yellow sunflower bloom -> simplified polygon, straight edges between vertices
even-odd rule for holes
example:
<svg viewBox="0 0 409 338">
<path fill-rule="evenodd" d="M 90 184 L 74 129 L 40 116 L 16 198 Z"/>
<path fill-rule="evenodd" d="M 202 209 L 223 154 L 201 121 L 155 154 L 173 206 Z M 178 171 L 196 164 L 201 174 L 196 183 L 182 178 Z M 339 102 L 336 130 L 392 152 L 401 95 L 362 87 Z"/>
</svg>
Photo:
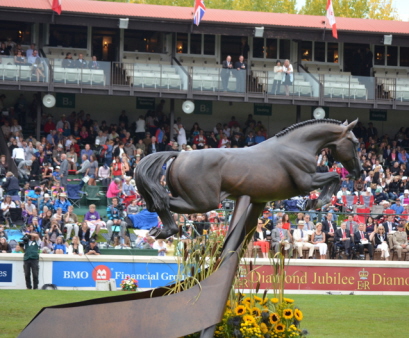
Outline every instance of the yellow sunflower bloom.
<svg viewBox="0 0 409 338">
<path fill-rule="evenodd" d="M 259 308 L 255 307 L 254 306 L 251 310 L 251 314 L 256 317 L 262 316 L 261 315 L 261 310 Z"/>
<path fill-rule="evenodd" d="M 288 303 L 292 303 L 295 301 L 292 299 L 288 298 L 284 298 L 284 301 Z"/>
<path fill-rule="evenodd" d="M 231 303 L 230 300 L 227 300 L 226 305 L 226 307 L 231 307 Z"/>
<path fill-rule="evenodd" d="M 247 311 L 245 306 L 241 305 L 240 305 L 236 307 L 235 310 L 235 314 L 238 315 L 244 315 L 246 312 Z"/>
<path fill-rule="evenodd" d="M 265 323 L 261 323 L 260 325 L 260 329 L 263 334 L 266 334 L 268 332 L 268 328 L 266 324 Z"/>
<path fill-rule="evenodd" d="M 303 319 L 303 315 L 302 311 L 298 310 L 300 309 L 295 309 L 294 314 L 295 319 L 298 321 L 302 321 Z"/>
<path fill-rule="evenodd" d="M 284 309 L 283 312 L 283 316 L 285 319 L 289 319 L 293 318 L 293 313 L 292 309 Z"/>
<path fill-rule="evenodd" d="M 265 305 L 268 301 L 268 298 L 267 297 L 263 299 L 262 300 L 260 303 L 261 305 Z"/>
<path fill-rule="evenodd" d="M 285 325 L 280 323 L 276 325 L 275 328 L 275 332 L 279 333 L 284 332 L 285 328 Z"/>
<path fill-rule="evenodd" d="M 244 322 L 248 324 L 252 324 L 257 322 L 256 321 L 254 317 L 250 315 L 244 315 L 243 318 Z"/>
<path fill-rule="evenodd" d="M 255 295 L 254 296 L 254 300 L 258 302 L 262 302 L 264 300 L 262 298 Z"/>
<path fill-rule="evenodd" d="M 277 313 L 272 313 L 271 315 L 270 313 L 269 320 L 271 324 L 275 324 L 279 321 L 279 317 Z"/>
<path fill-rule="evenodd" d="M 273 304 L 277 304 L 279 301 L 279 299 L 277 298 L 272 298 L 271 301 Z"/>
</svg>

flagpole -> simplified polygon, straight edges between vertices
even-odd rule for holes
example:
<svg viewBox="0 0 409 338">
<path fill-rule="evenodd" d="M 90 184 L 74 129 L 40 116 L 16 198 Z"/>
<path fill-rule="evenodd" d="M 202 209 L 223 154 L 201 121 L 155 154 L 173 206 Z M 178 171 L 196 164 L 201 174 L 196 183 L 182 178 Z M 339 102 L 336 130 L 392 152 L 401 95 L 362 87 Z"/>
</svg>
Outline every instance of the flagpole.
<svg viewBox="0 0 409 338">
<path fill-rule="evenodd" d="M 325 41 L 326 29 L 326 19 L 322 21 L 323 26 L 324 24 L 323 31 L 322 40 Z"/>
</svg>

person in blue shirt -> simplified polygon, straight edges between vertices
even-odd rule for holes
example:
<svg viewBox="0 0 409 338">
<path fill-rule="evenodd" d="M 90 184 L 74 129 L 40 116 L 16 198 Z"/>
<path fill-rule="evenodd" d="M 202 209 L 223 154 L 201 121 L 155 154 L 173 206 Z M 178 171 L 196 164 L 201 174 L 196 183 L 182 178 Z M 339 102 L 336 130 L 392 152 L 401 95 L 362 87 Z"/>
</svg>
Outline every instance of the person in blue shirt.
<svg viewBox="0 0 409 338">
<path fill-rule="evenodd" d="M 71 203 L 67 200 L 67 196 L 65 192 L 61 192 L 63 193 L 60 193 L 54 204 L 54 209 L 56 210 L 59 208 L 61 208 L 64 215 L 67 211 L 69 206 L 71 206 Z"/>
<path fill-rule="evenodd" d="M 245 142 L 245 146 L 251 146 L 255 144 L 256 144 L 254 134 L 253 136 L 253 132 L 249 132 L 248 136 L 246 138 Z"/>
<path fill-rule="evenodd" d="M 47 206 L 49 210 L 54 210 L 54 205 L 52 200 L 51 199 L 49 194 L 47 192 L 45 195 L 44 193 L 43 199 L 41 201 L 40 205 L 40 209 L 39 211 L 41 215 L 43 212 L 44 206 Z"/>
<path fill-rule="evenodd" d="M 255 137 L 255 143 L 258 144 L 266 140 L 266 137 L 263 135 L 262 135 L 261 131 L 258 131 L 256 136 Z"/>
<path fill-rule="evenodd" d="M 63 238 L 64 237 L 60 236 L 58 237 L 57 237 L 55 245 L 54 243 L 53 251 L 54 249 L 54 254 L 66 254 L 66 247 L 64 243 L 63 242 Z"/>
<path fill-rule="evenodd" d="M 30 190 L 27 195 L 27 197 L 28 197 L 37 201 L 42 197 L 41 194 L 41 188 L 38 187 L 33 190 Z"/>
<path fill-rule="evenodd" d="M 394 212 L 398 215 L 401 215 L 403 213 L 404 209 L 405 208 L 401 205 L 401 201 L 398 197 L 396 200 L 396 203 L 391 206 L 390 209 L 396 211 Z"/>
</svg>

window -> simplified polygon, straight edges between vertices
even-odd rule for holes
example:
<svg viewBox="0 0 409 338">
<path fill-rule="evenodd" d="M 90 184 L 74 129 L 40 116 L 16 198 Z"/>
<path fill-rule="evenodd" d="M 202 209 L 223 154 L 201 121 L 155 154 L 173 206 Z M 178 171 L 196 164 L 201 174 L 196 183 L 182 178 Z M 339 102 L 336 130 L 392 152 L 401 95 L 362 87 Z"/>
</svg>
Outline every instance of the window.
<svg viewBox="0 0 409 338">
<path fill-rule="evenodd" d="M 266 57 L 272 59 L 277 59 L 278 54 L 277 45 L 277 39 L 266 39 Z"/>
<path fill-rule="evenodd" d="M 387 65 L 390 66 L 398 66 L 398 47 L 396 46 L 387 46 Z"/>
<path fill-rule="evenodd" d="M 184 33 L 178 33 L 177 36 L 176 49 L 176 53 L 188 54 L 188 34 Z"/>
<path fill-rule="evenodd" d="M 385 65 L 385 46 L 375 46 L 374 60 L 374 64 L 377 65 Z"/>
<path fill-rule="evenodd" d="M 290 59 L 291 53 L 291 41 L 289 40 L 280 40 L 280 44 L 279 42 L 280 48 L 280 54 L 279 56 L 282 60 L 283 61 L 286 59 Z"/>
<path fill-rule="evenodd" d="M 409 47 L 400 47 L 400 66 L 403 67 L 409 67 Z"/>
<path fill-rule="evenodd" d="M 83 26 L 58 25 L 50 24 L 50 31 L 49 46 L 55 47 L 59 47 L 59 46 L 63 47 L 80 48 L 87 48 L 87 34 L 88 28 Z"/>
<path fill-rule="evenodd" d="M 2 20 L 0 23 L 0 41 L 6 42 L 10 39 L 14 42 L 20 44 L 31 45 L 31 23 L 6 21 Z"/>
<path fill-rule="evenodd" d="M 163 34 L 159 32 L 153 31 L 146 31 L 128 30 L 124 30 L 124 51 L 132 51 L 154 53 L 163 53 Z"/>
<path fill-rule="evenodd" d="M 314 45 L 314 61 L 319 62 L 325 62 L 325 42 L 315 42 Z"/>
<path fill-rule="evenodd" d="M 204 53 L 202 54 L 209 55 L 215 55 L 215 35 L 204 35 Z"/>
<path fill-rule="evenodd" d="M 310 41 L 302 41 L 301 44 L 301 55 L 302 61 L 312 61 L 312 42 Z"/>
<path fill-rule="evenodd" d="M 264 45 L 265 39 L 263 38 L 254 38 L 253 41 L 253 57 L 256 58 L 264 58 Z"/>
<path fill-rule="evenodd" d="M 201 34 L 200 34 L 190 34 L 190 54 L 199 54 L 200 56 L 201 52 L 202 36 Z"/>
<path fill-rule="evenodd" d="M 334 63 L 338 63 L 339 62 L 338 43 L 328 43 L 327 46 L 327 60 L 326 62 Z M 316 43 L 317 45 L 317 42 Z"/>
</svg>

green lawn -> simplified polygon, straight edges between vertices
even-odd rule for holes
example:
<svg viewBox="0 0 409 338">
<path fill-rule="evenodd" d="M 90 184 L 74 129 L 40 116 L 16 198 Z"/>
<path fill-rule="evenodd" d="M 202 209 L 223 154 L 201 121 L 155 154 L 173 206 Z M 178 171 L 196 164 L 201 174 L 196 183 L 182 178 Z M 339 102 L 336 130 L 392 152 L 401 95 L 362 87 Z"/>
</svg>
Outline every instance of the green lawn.
<svg viewBox="0 0 409 338">
<path fill-rule="evenodd" d="M 389 337 L 394 338 L 407 336 L 406 316 L 409 297 L 403 296 L 347 296 L 313 295 L 286 295 L 295 300 L 297 306 L 301 308 L 304 314 L 303 327 L 309 330 L 311 338 L 328 337 L 334 338 Z M 78 291 L 7 290 L 0 290 L 1 317 L 0 324 L 0 338 L 15 338 L 25 326 L 42 307 L 113 295 L 113 292 Z"/>
</svg>

